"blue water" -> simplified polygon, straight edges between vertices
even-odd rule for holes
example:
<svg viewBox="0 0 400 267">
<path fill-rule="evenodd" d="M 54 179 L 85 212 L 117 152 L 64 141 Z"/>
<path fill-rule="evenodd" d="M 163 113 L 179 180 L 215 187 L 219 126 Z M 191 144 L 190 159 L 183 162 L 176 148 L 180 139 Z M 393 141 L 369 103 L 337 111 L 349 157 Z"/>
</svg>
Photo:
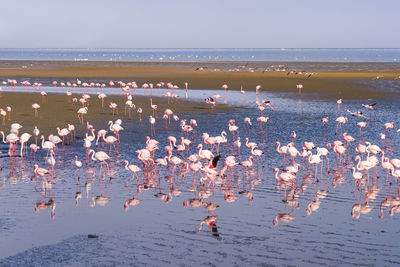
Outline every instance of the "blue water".
<svg viewBox="0 0 400 267">
<path fill-rule="evenodd" d="M 231 62 L 235 61 L 256 62 L 382 62 L 391 63 L 400 61 L 400 49 L 0 49 L 0 60 L 52 60 L 75 61 L 93 61 L 134 62 Z"/>
<path fill-rule="evenodd" d="M 272 172 L 273 168 L 282 168 L 282 156 L 276 152 L 275 141 L 285 144 L 291 141 L 290 132 L 297 131 L 296 146 L 299 150 L 304 141 L 311 141 L 321 147 L 342 137 L 335 134 L 337 111 L 336 101 L 293 98 L 262 92 L 260 98 L 270 100 L 277 112 L 268 109 L 263 113 L 271 119 L 261 130 L 254 121 L 261 114 L 254 104 L 255 94 L 247 91 L 245 97 L 230 91 L 227 96 L 228 104 L 242 106 L 233 110 L 204 113 L 177 114 L 182 119 L 196 119 L 199 125 L 193 138 L 195 145 L 202 143 L 201 133 L 208 132 L 214 137 L 226 129 L 229 119 L 235 119 L 243 141 L 246 136 L 258 144 L 265 153 L 253 168 L 244 173 L 241 166 L 236 166 L 232 174 L 213 188 L 211 197 L 204 199 L 221 206 L 212 213 L 202 208 L 183 207 L 182 203 L 196 194 L 192 190 L 192 172 L 185 173 L 171 167 L 161 169 L 161 177 L 157 173 L 139 172 L 140 180 L 155 178 L 156 186 L 137 191 L 135 178 L 127 187 L 125 183 L 131 176 L 123 167 L 123 159 L 136 164 L 136 150 L 144 147 L 145 136 L 150 134 L 148 120 L 138 121 L 137 114 L 131 118 L 120 114 L 125 130 L 121 132 L 120 154 L 110 153 L 113 157 L 109 162 L 112 173 L 100 173 L 98 163 L 90 161 L 83 166 L 79 181 L 72 163 L 75 154 L 84 161 L 82 126 L 78 126 L 82 133 L 71 145 L 62 147 L 56 157 L 55 183 L 51 189 L 41 190 L 40 181 L 31 181 L 33 160 L 6 157 L 7 145 L 0 146 L 3 155 L 0 159 L 3 168 L 0 177 L 0 266 L 89 266 L 94 265 L 115 266 L 138 265 L 167 266 L 197 266 L 204 265 L 229 266 L 284 265 L 307 266 L 341 266 L 346 265 L 391 266 L 400 264 L 398 252 L 399 214 L 389 215 L 390 206 L 383 209 L 383 218 L 379 218 L 381 202 L 386 198 L 400 197 L 400 192 L 396 184 L 385 184 L 386 172 L 378 165 L 378 178 L 355 188 L 350 168 L 355 166 L 355 146 L 367 140 L 380 146 L 391 159 L 400 157 L 400 136 L 392 130 L 393 139 L 384 142 L 378 138 L 385 122 L 395 121 L 395 129 L 399 128 L 398 112 L 399 106 L 395 99 L 379 101 L 376 112 L 361 110 L 371 118 L 361 137 L 356 123 L 362 119 L 349 116 L 349 120 L 342 128 L 357 139 L 348 150 L 345 160 L 338 160 L 334 152 L 330 150 L 330 168 L 325 164 L 317 180 L 312 169 L 304 166 L 297 175 L 296 186 L 300 191 L 295 199 L 298 203 L 297 208 L 284 203 L 284 189 L 278 186 Z M 178 121 L 165 128 L 163 119 L 157 119 L 156 126 L 160 148 L 155 158 L 163 157 L 168 135 L 182 136 Z M 364 204 L 367 200 L 374 209 L 357 219 L 350 216 L 353 204 Z M 183 192 L 167 204 L 153 196 L 158 192 L 168 193 L 171 187 L 178 188 Z M 320 190 L 327 190 L 327 197 L 320 197 L 320 207 L 309 215 L 305 212 L 308 204 L 315 200 Z M 116 118 L 105 112 L 101 121 L 96 121 L 89 111 L 87 118 L 98 129 L 105 128 L 107 120 Z M 197 228 L 202 220 L 211 214 L 219 216 L 215 227 L 204 226 L 200 232 Z M 111 199 L 106 205 L 91 207 L 88 202 L 93 196 L 104 195 Z M 285 213 L 294 216 L 293 221 L 274 226 L 272 222 L 276 215 Z M 233 154 L 231 134 L 222 154 L 222 158 L 217 169 L 221 170 L 225 157 Z M 362 101 L 344 101 L 341 109 L 360 110 Z M 56 204 L 53 211 L 49 208 L 34 212 L 35 203 L 49 203 L 51 199 Z M 141 200 L 140 204 L 125 211 L 122 205 L 133 196 Z M 47 168 L 45 159 L 46 150 L 38 151 L 36 163 Z M 225 202 L 224 193 L 230 188 L 238 199 L 231 203 Z M 204 91 L 189 91 L 189 99 L 204 99 Z M 240 160 L 247 159 L 251 152 L 242 144 Z M 252 192 L 254 197 L 252 202 L 238 192 L 245 189 Z M 250 128 L 242 120 L 248 116 L 255 124 Z M 324 116 L 331 118 L 326 126 L 322 126 L 320 120 Z M 89 106 L 100 105 L 100 101 L 94 96 Z M 375 199 L 367 195 L 372 189 L 379 192 Z M 20 112 L 15 106 L 13 114 L 17 120 Z M 78 191 L 83 195 L 77 204 L 75 197 Z M 122 109 L 125 99 L 122 95 L 118 103 Z M 341 183 L 336 183 L 337 178 L 342 176 L 347 179 Z M 98 238 L 88 239 L 87 234 L 97 234 Z M 189 154 L 197 152 L 194 145 Z M 32 132 L 26 126 L 22 132 Z"/>
</svg>

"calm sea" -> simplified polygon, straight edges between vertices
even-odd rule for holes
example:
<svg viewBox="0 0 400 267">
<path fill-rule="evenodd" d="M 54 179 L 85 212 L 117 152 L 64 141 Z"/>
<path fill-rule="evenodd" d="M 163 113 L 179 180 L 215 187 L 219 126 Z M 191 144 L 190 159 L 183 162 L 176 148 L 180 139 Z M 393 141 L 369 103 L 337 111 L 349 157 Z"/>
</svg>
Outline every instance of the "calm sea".
<svg viewBox="0 0 400 267">
<path fill-rule="evenodd" d="M 371 62 L 394 63 L 400 61 L 400 49 L 0 49 L 0 60 L 52 60 L 75 61 L 109 61 L 142 62 L 226 62 L 233 61 L 256 62 L 343 62 Z"/>
</svg>

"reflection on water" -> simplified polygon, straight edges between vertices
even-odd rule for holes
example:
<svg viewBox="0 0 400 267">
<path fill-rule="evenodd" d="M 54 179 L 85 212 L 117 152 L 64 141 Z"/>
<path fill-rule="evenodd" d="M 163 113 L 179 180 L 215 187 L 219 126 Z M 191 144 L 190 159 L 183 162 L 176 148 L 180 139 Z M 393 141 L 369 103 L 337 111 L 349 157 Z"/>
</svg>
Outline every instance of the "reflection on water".
<svg viewBox="0 0 400 267">
<path fill-rule="evenodd" d="M 277 112 L 265 107 L 261 112 L 270 119 L 260 127 L 256 122 L 261 113 L 254 104 L 256 95 L 249 92 L 244 99 L 240 92 L 227 92 L 227 102 L 240 108 L 208 114 L 176 114 L 189 125 L 190 119 L 195 119 L 198 126 L 191 124 L 192 132 L 184 131 L 180 121 L 156 119 L 156 142 L 145 138 L 151 134 L 148 120 L 128 119 L 128 115 L 121 115 L 123 129 L 120 133 L 120 142 L 115 141 L 115 149 L 92 141 L 91 148 L 108 153 L 110 158 L 103 164 L 88 155 L 81 135 L 69 145 L 59 146 L 55 156 L 54 174 L 34 175 L 33 164 L 47 169 L 46 150 L 38 150 L 35 158 L 7 157 L 8 145 L 2 146 L 0 196 L 1 203 L 0 232 L 2 241 L 0 245 L 1 265 L 46 264 L 81 265 L 101 262 L 106 265 L 119 265 L 148 263 L 161 266 L 176 264 L 187 265 L 214 264 L 221 265 L 244 264 L 332 265 L 353 264 L 391 265 L 400 263 L 397 251 L 399 229 L 400 193 L 396 168 L 387 172 L 383 164 L 399 157 L 399 136 L 392 128 L 391 137 L 381 138 L 384 123 L 394 121 L 396 127 L 398 105 L 390 100 L 377 104 L 376 112 L 363 110 L 371 119 L 361 133 L 357 125 L 363 118 L 349 116 L 347 123 L 342 125 L 343 131 L 354 137 L 355 141 L 347 143 L 342 134 L 336 134 L 336 119 L 339 115 L 336 102 L 287 99 L 279 95 L 261 93 L 260 100 L 268 99 Z M 355 148 L 367 141 L 379 146 L 385 153 L 357 153 Z M 189 98 L 202 100 L 216 91 L 188 91 Z M 343 100 L 342 109 L 361 110 L 361 102 Z M 182 145 L 180 136 L 192 142 L 189 146 Z M 75 154 L 82 162 L 82 168 L 77 168 Z M 374 166 L 368 167 L 374 156 L 378 162 Z M 277 153 L 285 145 L 287 154 Z M 327 124 L 320 123 L 323 117 L 329 117 Z M 92 105 L 101 105 L 101 100 L 93 100 Z M 315 148 L 306 148 L 312 145 L 303 142 L 314 142 Z M 90 233 L 100 238 L 87 239 Z M 249 118 L 252 124 L 244 121 L 245 116 Z M 207 160 L 208 149 L 213 155 Z M 328 154 L 324 155 L 322 148 L 327 148 Z M 257 147 L 250 148 L 252 141 Z M 277 141 L 282 143 L 278 150 Z M 103 127 L 108 127 L 105 119 Z"/>
</svg>

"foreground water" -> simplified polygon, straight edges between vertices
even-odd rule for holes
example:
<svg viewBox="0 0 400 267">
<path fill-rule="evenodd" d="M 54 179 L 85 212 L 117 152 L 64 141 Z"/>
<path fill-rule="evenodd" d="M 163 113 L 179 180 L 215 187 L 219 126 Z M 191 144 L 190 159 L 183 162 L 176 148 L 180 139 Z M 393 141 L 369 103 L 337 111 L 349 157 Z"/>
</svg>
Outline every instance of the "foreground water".
<svg viewBox="0 0 400 267">
<path fill-rule="evenodd" d="M 227 130 L 228 120 L 234 119 L 239 128 L 242 145 L 240 159 L 245 161 L 251 153 L 243 144 L 246 136 L 265 152 L 250 170 L 243 172 L 241 166 L 235 166 L 233 173 L 222 179 L 217 179 L 215 186 L 210 188 L 210 196 L 203 200 L 220 205 L 215 211 L 209 212 L 203 207 L 184 207 L 183 202 L 197 197 L 205 188 L 199 185 L 200 174 L 196 178 L 197 192 L 193 192 L 192 172 L 182 173 L 172 167 L 162 169 L 160 175 L 156 172 L 138 173 L 141 180 L 154 181 L 154 186 L 137 186 L 136 178 L 126 185 L 132 175 L 123 168 L 123 161 L 128 160 L 136 164 L 137 157 L 135 151 L 144 147 L 145 136 L 150 135 L 150 127 L 146 117 L 142 122 L 122 116 L 124 129 L 121 133 L 120 153 L 111 152 L 110 172 L 99 172 L 99 163 L 91 161 L 84 165 L 78 179 L 73 162 L 75 154 L 85 163 L 85 152 L 82 139 L 77 139 L 68 146 L 60 147 L 56 158 L 55 183 L 44 191 L 39 179 L 33 180 L 33 160 L 7 157 L 7 146 L 2 147 L 0 202 L 0 265 L 69 265 L 131 265 L 148 264 L 157 266 L 174 265 L 254 265 L 258 264 L 315 266 L 326 265 L 394 265 L 400 263 L 397 246 L 399 234 L 399 215 L 389 216 L 390 207 L 384 208 L 382 219 L 379 207 L 384 198 L 400 196 L 396 183 L 385 185 L 386 172 L 378 165 L 378 178 L 355 188 L 350 168 L 356 165 L 354 147 L 366 140 L 383 148 L 387 157 L 394 158 L 399 157 L 399 136 L 392 130 L 393 139 L 382 141 L 379 137 L 384 123 L 394 121 L 396 126 L 399 107 L 395 100 L 384 100 L 376 105 L 377 112 L 364 111 L 371 118 L 361 138 L 356 123 L 363 119 L 349 116 L 349 121 L 343 125 L 343 130 L 356 138 L 344 160 L 339 161 L 331 149 L 329 173 L 325 168 L 314 177 L 314 170 L 303 165 L 297 176 L 295 197 L 285 199 L 283 187 L 278 186 L 273 173 L 275 167 L 282 168 L 282 156 L 276 152 L 275 142 L 279 141 L 283 144 L 291 143 L 290 132 L 297 131 L 296 146 L 300 151 L 304 141 L 311 141 L 321 147 L 342 137 L 336 134 L 337 103 L 323 100 L 311 101 L 297 97 L 287 98 L 283 95 L 262 94 L 259 99 L 269 99 L 277 112 L 266 109 L 263 113 L 271 118 L 260 130 L 255 120 L 261 114 L 253 104 L 256 97 L 248 92 L 245 97 L 238 93 L 228 92 L 228 104 L 242 106 L 233 110 L 200 114 L 176 114 L 182 119 L 196 119 L 199 126 L 195 129 L 194 144 L 202 143 L 201 134 L 205 132 L 217 137 L 223 129 L 228 132 L 228 143 L 222 148 L 218 171 L 222 168 L 226 156 L 233 155 L 232 137 Z M 184 136 L 178 122 L 172 121 L 166 130 L 164 120 L 159 119 L 156 124 L 156 138 L 161 144 L 155 158 L 163 157 L 168 135 Z M 355 204 L 374 207 L 368 213 L 365 209 L 358 219 L 350 214 Z M 88 202 L 98 195 L 111 199 L 103 206 L 98 204 L 93 207 Z M 360 110 L 362 101 L 345 102 L 340 109 Z M 36 163 L 46 168 L 46 151 L 38 151 Z M 213 225 L 204 224 L 198 231 L 199 224 L 211 214 L 218 216 Z M 133 197 L 140 199 L 140 203 L 125 210 L 124 203 Z M 273 224 L 274 218 L 281 218 L 284 214 L 292 216 L 290 222 L 278 221 L 278 226 Z M 209 92 L 189 92 L 189 96 L 200 100 Z M 154 196 L 159 193 L 170 194 L 171 200 L 167 203 Z M 315 210 L 307 214 L 308 205 L 318 200 L 319 204 L 314 206 Z M 250 117 L 254 123 L 251 127 L 244 123 L 244 117 Z M 331 120 L 323 127 L 320 119 L 327 116 Z M 253 199 L 246 197 L 243 191 L 252 193 Z M 193 144 L 189 154 L 197 152 Z M 88 238 L 88 234 L 94 234 L 99 238 Z"/>
</svg>

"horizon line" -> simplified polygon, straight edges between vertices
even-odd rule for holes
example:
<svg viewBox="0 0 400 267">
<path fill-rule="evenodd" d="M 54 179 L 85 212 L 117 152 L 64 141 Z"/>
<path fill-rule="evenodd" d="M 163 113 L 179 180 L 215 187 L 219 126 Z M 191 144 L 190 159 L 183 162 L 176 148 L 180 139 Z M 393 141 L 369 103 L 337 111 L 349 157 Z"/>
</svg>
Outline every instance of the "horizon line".
<svg viewBox="0 0 400 267">
<path fill-rule="evenodd" d="M 120 48 L 116 47 L 114 48 L 106 47 L 108 48 L 94 47 L 80 47 L 76 48 L 60 47 L 54 48 L 56 47 L 14 47 L 16 48 L 10 47 L 0 47 L 0 49 L 10 50 L 25 49 L 36 49 L 40 50 L 49 49 L 60 50 L 65 49 L 80 50 L 91 50 L 89 49 L 98 50 L 102 50 L 100 49 L 109 50 L 121 49 L 132 50 L 154 50 L 158 49 L 165 50 L 174 50 L 178 49 L 187 50 L 202 50 L 200 49 L 207 50 L 215 50 L 213 49 L 228 50 L 250 49 L 257 50 L 282 50 L 289 49 L 287 50 L 300 49 L 306 50 L 319 49 L 330 49 L 334 50 L 345 49 L 353 50 L 360 49 L 370 50 L 377 49 L 400 49 L 400 47 L 368 47 L 370 48 L 362 47 L 317 47 L 313 48 L 307 47 L 282 47 L 260 48 L 256 48 L 246 47 L 240 48 L 236 47 L 236 48 L 231 47 L 221 48 L 203 48 L 199 47 L 195 48 L 178 48 L 180 47 L 172 48 L 153 48 L 155 47 L 149 48 Z"/>
</svg>

